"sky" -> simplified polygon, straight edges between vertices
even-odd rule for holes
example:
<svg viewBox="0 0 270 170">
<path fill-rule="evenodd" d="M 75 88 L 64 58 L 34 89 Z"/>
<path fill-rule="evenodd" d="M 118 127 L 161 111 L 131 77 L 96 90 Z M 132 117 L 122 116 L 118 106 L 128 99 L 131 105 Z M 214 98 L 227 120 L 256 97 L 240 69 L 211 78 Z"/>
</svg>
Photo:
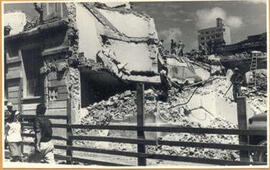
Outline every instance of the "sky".
<svg viewBox="0 0 270 170">
<path fill-rule="evenodd" d="M 260 34 L 261 33 L 266 32 L 266 0 L 239 0 L 237 1 L 207 1 L 175 2 L 166 1 L 160 2 L 135 2 L 133 7 L 137 11 L 145 13 L 153 18 L 154 18 L 156 28 L 158 32 L 159 38 L 165 41 L 164 45 L 168 48 L 171 39 L 179 40 L 183 41 L 186 46 L 184 51 L 188 51 L 194 48 L 198 49 L 197 36 L 197 31 L 200 29 L 215 26 L 216 18 L 219 17 L 223 18 L 225 24 L 231 28 L 231 35 L 232 43 L 238 42 L 247 38 L 248 35 Z M 37 15 L 31 4 L 17 4 L 13 5 L 5 6 L 4 11 L 15 11 L 19 10 L 24 12 L 29 16 Z"/>
<path fill-rule="evenodd" d="M 169 45 L 170 39 L 181 40 L 186 44 L 186 50 L 189 50 L 193 48 L 198 49 L 197 35 L 197 31 L 202 28 L 212 27 L 215 26 L 216 18 L 219 17 L 223 18 L 225 24 L 230 26 L 232 43 L 238 42 L 247 38 L 247 36 L 266 32 L 266 1 L 262 0 L 254 0 L 240 1 L 216 1 L 208 2 L 210 1 L 198 2 L 195 1 L 191 2 L 159 2 L 151 3 L 143 2 L 135 4 L 135 9 L 145 13 L 154 18 L 157 31 L 160 39 L 164 39 L 165 43 L 165 47 Z"/>
</svg>

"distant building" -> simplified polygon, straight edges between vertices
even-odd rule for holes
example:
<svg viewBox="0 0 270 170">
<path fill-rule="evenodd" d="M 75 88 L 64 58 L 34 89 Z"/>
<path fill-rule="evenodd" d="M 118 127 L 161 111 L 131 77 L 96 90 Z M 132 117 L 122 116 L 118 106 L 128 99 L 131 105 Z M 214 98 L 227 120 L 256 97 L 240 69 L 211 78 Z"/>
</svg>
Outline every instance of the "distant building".
<svg viewBox="0 0 270 170">
<path fill-rule="evenodd" d="M 218 54 L 228 55 L 238 53 L 255 51 L 259 51 L 266 52 L 267 46 L 267 36 L 266 32 L 263 33 L 255 35 L 251 35 L 247 37 L 248 38 L 244 40 L 234 44 L 220 46 L 214 51 Z"/>
<path fill-rule="evenodd" d="M 230 44 L 231 42 L 230 28 L 224 24 L 222 19 L 220 18 L 216 18 L 216 27 L 213 27 L 199 30 L 198 33 L 198 44 L 199 50 L 203 50 L 207 53 L 209 54 L 214 53 L 216 48 L 227 44 Z"/>
</svg>

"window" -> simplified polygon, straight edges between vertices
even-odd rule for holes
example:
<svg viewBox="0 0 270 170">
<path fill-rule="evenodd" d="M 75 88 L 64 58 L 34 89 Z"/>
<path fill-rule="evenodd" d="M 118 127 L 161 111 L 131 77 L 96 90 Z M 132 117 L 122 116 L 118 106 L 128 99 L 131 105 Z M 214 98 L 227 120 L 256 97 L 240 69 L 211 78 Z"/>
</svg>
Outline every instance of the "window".
<svg viewBox="0 0 270 170">
<path fill-rule="evenodd" d="M 47 4 L 43 4 L 44 12 L 44 20 L 49 20 L 57 18 L 61 18 L 65 16 L 67 15 L 63 13 L 67 12 L 65 10 L 64 4 L 62 3 L 45 3 Z"/>
<path fill-rule="evenodd" d="M 41 96 L 43 93 L 44 87 L 42 78 L 40 75 L 40 68 L 42 67 L 43 63 L 41 53 L 39 49 L 33 49 L 29 50 L 24 50 L 22 51 L 23 65 L 24 69 L 23 76 L 23 97 L 30 97 Z"/>
<path fill-rule="evenodd" d="M 201 40 L 204 40 L 204 37 L 202 37 Z"/>
</svg>

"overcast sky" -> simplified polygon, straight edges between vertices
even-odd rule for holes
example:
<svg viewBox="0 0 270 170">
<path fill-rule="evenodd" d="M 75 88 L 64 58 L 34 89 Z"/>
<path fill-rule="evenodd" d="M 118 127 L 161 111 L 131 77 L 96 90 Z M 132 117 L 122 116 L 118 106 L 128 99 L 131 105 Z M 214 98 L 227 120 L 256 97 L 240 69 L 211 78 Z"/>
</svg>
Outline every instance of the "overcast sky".
<svg viewBox="0 0 270 170">
<path fill-rule="evenodd" d="M 187 2 L 137 2 L 133 5 L 135 10 L 143 12 L 147 14 L 155 19 L 155 23 L 160 39 L 164 39 L 167 43 L 164 45 L 168 45 L 170 39 L 173 38 L 177 40 L 182 40 L 186 45 L 186 50 L 189 50 L 198 46 L 197 41 L 197 29 L 206 28 L 210 26 L 215 26 L 215 19 L 219 17 L 223 18 L 225 23 L 231 28 L 231 38 L 233 43 L 243 40 L 249 35 L 258 34 L 266 31 L 266 0 L 240 0 L 238 1 L 211 1 L 197 2 L 199 1 Z M 14 11 L 19 10 L 23 11 L 28 15 L 37 15 L 31 4 L 17 4 L 15 5 L 5 6 L 4 11 Z"/>
<path fill-rule="evenodd" d="M 186 44 L 187 49 L 198 48 L 197 37 L 197 30 L 201 28 L 206 28 L 210 26 L 215 26 L 215 18 L 219 17 L 223 18 L 225 23 L 230 26 L 232 43 L 241 41 L 249 35 L 263 33 L 261 32 L 266 32 L 266 0 L 256 0 L 250 1 L 228 1 L 222 2 L 218 1 L 206 2 L 170 2 L 140 3 L 136 3 L 135 9 L 146 13 L 155 19 L 156 28 L 158 31 L 160 38 L 168 42 L 171 38 L 180 39 Z"/>
</svg>

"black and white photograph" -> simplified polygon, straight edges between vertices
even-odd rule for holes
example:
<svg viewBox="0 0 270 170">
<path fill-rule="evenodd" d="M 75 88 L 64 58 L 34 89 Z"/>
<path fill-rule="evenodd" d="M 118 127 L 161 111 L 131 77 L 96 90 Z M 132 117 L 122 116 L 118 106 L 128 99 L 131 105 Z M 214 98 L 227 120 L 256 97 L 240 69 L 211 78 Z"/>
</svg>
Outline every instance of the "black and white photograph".
<svg viewBox="0 0 270 170">
<path fill-rule="evenodd" d="M 98 1 L 39 1 L 2 1 L 2 118 L 2 159 L 4 168 L 86 167 L 145 167 L 158 168 L 162 167 L 185 168 L 194 167 L 198 168 L 269 167 L 268 114 L 268 36 L 268 0 L 149 1 Z"/>
</svg>

